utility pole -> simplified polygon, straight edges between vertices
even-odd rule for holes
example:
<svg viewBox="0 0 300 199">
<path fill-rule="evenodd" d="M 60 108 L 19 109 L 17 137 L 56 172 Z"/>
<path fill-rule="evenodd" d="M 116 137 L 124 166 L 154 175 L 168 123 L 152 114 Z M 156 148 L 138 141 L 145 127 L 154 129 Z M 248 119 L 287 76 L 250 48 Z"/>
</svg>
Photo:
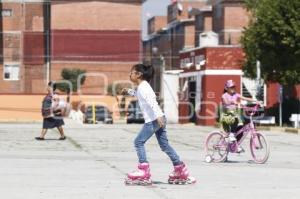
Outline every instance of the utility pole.
<svg viewBox="0 0 300 199">
<path fill-rule="evenodd" d="M 165 59 L 163 55 L 160 55 L 161 67 L 161 78 L 160 83 L 161 81 L 160 87 L 161 85 L 160 90 L 160 100 L 164 99 L 163 98 L 163 95 L 164 91 L 163 93 L 164 87 L 164 79 L 165 63 Z"/>
<path fill-rule="evenodd" d="M 45 58 L 46 64 L 46 79 L 47 83 L 50 81 L 51 77 L 51 49 L 50 51 L 51 45 L 51 0 L 46 0 L 48 1 L 45 1 L 44 11 L 45 15 L 44 13 L 45 20 L 44 18 L 45 25 L 44 23 L 46 38 L 46 60 Z"/>
<path fill-rule="evenodd" d="M 283 89 L 282 85 L 279 85 L 279 124 L 281 128 L 282 126 L 282 102 L 283 98 L 282 100 L 283 96 Z"/>
</svg>

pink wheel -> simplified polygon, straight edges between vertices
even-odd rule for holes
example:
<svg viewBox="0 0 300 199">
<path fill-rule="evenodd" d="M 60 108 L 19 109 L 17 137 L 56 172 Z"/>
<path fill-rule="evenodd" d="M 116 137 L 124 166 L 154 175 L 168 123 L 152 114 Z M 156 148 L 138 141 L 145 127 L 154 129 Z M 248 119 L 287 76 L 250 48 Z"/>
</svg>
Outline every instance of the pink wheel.
<svg viewBox="0 0 300 199">
<path fill-rule="evenodd" d="M 255 133 L 254 136 L 251 137 L 250 142 L 251 155 L 252 155 L 254 162 L 261 164 L 265 163 L 268 160 L 270 151 L 269 150 L 269 146 L 266 138 L 263 134 L 259 133 Z"/>
<path fill-rule="evenodd" d="M 210 162 L 222 162 L 226 160 L 229 151 L 228 148 L 228 144 L 225 140 L 224 136 L 223 136 L 222 132 L 216 131 L 211 133 L 207 136 L 205 143 L 205 146 L 206 158 L 209 157 L 211 158 Z"/>
</svg>

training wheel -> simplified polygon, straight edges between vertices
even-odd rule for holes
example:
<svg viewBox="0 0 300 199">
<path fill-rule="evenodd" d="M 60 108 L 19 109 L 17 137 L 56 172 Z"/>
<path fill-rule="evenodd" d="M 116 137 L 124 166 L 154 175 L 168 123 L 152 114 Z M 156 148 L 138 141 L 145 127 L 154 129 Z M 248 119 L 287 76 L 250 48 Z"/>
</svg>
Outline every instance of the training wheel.
<svg viewBox="0 0 300 199">
<path fill-rule="evenodd" d="M 206 155 L 205 160 L 207 163 L 211 163 L 212 162 L 212 158 L 211 155 Z"/>
</svg>

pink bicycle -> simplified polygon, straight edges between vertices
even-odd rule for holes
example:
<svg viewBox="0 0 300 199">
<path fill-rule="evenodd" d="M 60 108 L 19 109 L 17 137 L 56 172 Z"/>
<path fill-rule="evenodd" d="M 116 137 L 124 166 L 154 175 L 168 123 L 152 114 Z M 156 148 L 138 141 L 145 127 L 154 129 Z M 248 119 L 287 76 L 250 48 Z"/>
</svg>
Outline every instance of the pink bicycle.
<svg viewBox="0 0 300 199">
<path fill-rule="evenodd" d="M 259 105 L 257 104 L 253 107 L 243 107 L 244 113 L 248 114 L 250 121 L 249 123 L 243 126 L 237 132 L 233 132 L 238 139 L 234 142 L 230 142 L 227 138 L 227 133 L 220 131 L 214 131 L 210 133 L 207 137 L 205 141 L 205 148 L 206 156 L 205 158 L 206 162 L 222 162 L 226 161 L 229 153 L 239 153 L 240 146 L 248 135 L 250 135 L 250 148 L 252 157 L 255 163 L 263 164 L 268 160 L 270 151 L 269 150 L 269 145 L 265 136 L 261 133 L 256 130 L 253 120 L 253 116 L 258 110 Z"/>
</svg>

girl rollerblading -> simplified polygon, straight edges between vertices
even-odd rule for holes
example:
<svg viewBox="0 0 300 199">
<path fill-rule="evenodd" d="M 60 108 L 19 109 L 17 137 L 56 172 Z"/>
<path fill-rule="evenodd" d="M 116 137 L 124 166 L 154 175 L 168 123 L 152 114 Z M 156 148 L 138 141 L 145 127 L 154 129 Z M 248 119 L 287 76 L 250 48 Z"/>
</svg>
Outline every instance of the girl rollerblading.
<svg viewBox="0 0 300 199">
<path fill-rule="evenodd" d="M 170 146 L 167 138 L 166 123 L 166 119 L 156 100 L 156 96 L 153 90 L 148 82 L 151 80 L 154 74 L 154 70 L 152 66 L 148 66 L 141 64 L 137 64 L 132 67 L 130 74 L 130 80 L 137 86 L 136 90 L 125 88 L 122 91 L 123 94 L 128 94 L 132 96 L 136 96 L 145 120 L 145 124 L 144 124 L 142 129 L 137 136 L 134 143 L 139 161 L 138 170 L 134 172 L 128 174 L 124 184 L 133 184 L 146 185 L 151 184 L 149 163 L 148 163 L 147 159 L 144 145 L 147 141 L 154 134 L 155 134 L 159 144 L 160 148 L 168 155 L 174 166 L 174 170 L 170 176 L 168 182 L 174 184 L 191 184 L 196 182 L 195 178 L 190 177 L 187 168 L 178 155 L 174 149 Z"/>
</svg>

